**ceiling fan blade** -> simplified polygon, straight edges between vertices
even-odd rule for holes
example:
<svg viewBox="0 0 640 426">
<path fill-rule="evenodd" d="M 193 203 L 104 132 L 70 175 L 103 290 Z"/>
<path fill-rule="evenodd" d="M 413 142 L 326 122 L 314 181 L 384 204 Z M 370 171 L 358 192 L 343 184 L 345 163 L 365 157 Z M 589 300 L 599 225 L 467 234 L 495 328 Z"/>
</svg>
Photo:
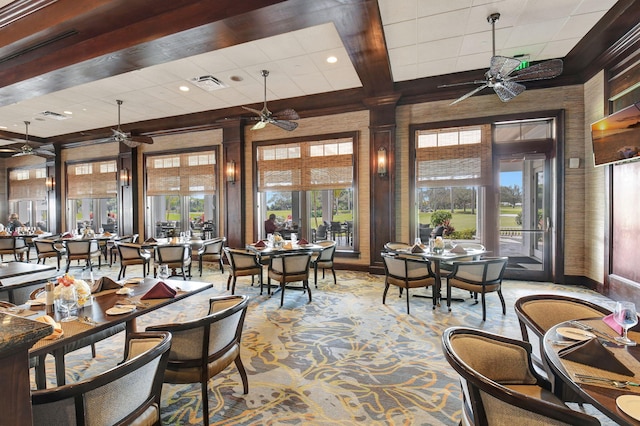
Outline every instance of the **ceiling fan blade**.
<svg viewBox="0 0 640 426">
<path fill-rule="evenodd" d="M 0 153 L 14 153 L 19 152 L 18 150 L 10 148 L 0 148 Z"/>
<path fill-rule="evenodd" d="M 493 88 L 496 94 L 497 94 L 501 101 L 506 102 L 512 99 L 521 93 L 525 91 L 526 87 L 524 85 L 511 81 L 505 81 L 494 84 Z"/>
<path fill-rule="evenodd" d="M 471 91 L 459 98 L 452 102 L 450 105 L 453 105 L 458 103 L 470 97 L 479 92 L 485 88 L 489 86 L 486 83 L 481 86 Z"/>
<path fill-rule="evenodd" d="M 153 144 L 153 138 L 152 138 L 148 136 L 135 136 L 131 135 L 133 136 L 128 137 L 128 139 L 134 142 L 141 144 Z"/>
<path fill-rule="evenodd" d="M 242 107 L 242 108 L 255 114 L 259 117 L 262 117 L 263 115 L 261 111 L 249 107 L 243 106 Z"/>
<path fill-rule="evenodd" d="M 295 130 L 298 126 L 298 123 L 292 121 L 284 120 L 278 120 L 272 119 L 274 120 L 270 120 L 270 123 L 282 129 L 287 131 L 291 131 Z"/>
<path fill-rule="evenodd" d="M 39 156 L 47 158 L 51 158 L 55 157 L 55 153 L 54 152 L 42 149 L 35 149 L 34 151 L 33 149 L 33 154 Z"/>
<path fill-rule="evenodd" d="M 284 120 L 299 120 L 300 118 L 298 114 L 295 110 L 291 108 L 286 109 L 272 115 L 277 119 Z"/>
<path fill-rule="evenodd" d="M 518 71 L 508 80 L 513 81 L 517 81 L 519 82 L 553 78 L 559 76 L 563 70 L 563 61 L 560 59 L 553 59 L 533 65 Z"/>
<path fill-rule="evenodd" d="M 266 127 L 267 122 L 262 120 L 258 122 L 253 126 L 252 125 L 251 130 L 258 130 L 263 128 Z"/>
<path fill-rule="evenodd" d="M 487 78 L 505 77 L 512 73 L 521 63 L 521 61 L 517 59 L 508 57 L 500 56 L 492 56 L 490 67 L 487 73 Z"/>
<path fill-rule="evenodd" d="M 487 82 L 484 80 L 473 80 L 475 81 L 471 81 L 456 83 L 445 84 L 437 86 L 439 88 L 454 87 L 466 85 L 475 84 L 484 84 Z"/>
</svg>

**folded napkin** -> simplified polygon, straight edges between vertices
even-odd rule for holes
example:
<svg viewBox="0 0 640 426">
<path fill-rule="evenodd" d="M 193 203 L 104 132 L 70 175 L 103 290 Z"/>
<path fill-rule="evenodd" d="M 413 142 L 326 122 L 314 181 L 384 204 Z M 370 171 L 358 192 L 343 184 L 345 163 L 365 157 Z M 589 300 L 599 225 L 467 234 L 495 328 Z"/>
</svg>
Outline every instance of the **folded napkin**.
<svg viewBox="0 0 640 426">
<path fill-rule="evenodd" d="M 177 294 L 175 290 L 163 282 L 159 282 L 140 298 L 142 299 L 155 299 L 174 298 L 176 294 Z"/>
<path fill-rule="evenodd" d="M 466 254 L 466 250 L 461 245 L 457 245 L 449 251 L 452 253 L 461 254 Z"/>
<path fill-rule="evenodd" d="M 64 239 L 74 238 L 72 237 L 74 236 L 70 233 L 66 233 L 61 237 Z"/>
<path fill-rule="evenodd" d="M 39 234 L 44 234 L 44 231 L 43 231 L 39 229 L 35 231 L 35 234 L 41 235 Z"/>
<path fill-rule="evenodd" d="M 614 318 L 614 314 L 613 313 L 604 317 L 603 320 L 607 325 L 620 335 L 622 335 L 623 331 L 623 329 L 621 325 L 616 322 Z"/>
<path fill-rule="evenodd" d="M 411 249 L 411 253 L 423 253 L 424 251 L 424 249 L 418 244 L 414 244 L 412 248 Z"/>
<path fill-rule="evenodd" d="M 108 232 L 105 232 L 101 235 L 108 237 L 112 236 L 112 235 L 111 233 L 107 231 Z"/>
<path fill-rule="evenodd" d="M 47 315 L 43 315 L 34 319 L 39 322 L 51 325 L 53 328 L 53 333 L 43 338 L 43 339 L 48 340 L 53 340 L 57 339 L 63 335 L 63 331 L 61 325 L 54 320 L 51 316 Z"/>
<path fill-rule="evenodd" d="M 147 243 L 155 243 L 158 241 L 152 237 L 147 239 L 144 241 Z"/>
<path fill-rule="evenodd" d="M 264 241 L 260 240 L 254 244 L 254 247 L 258 248 L 262 248 L 266 247 L 266 243 L 265 245 Z"/>
<path fill-rule="evenodd" d="M 283 245 L 283 249 L 290 250 L 293 248 L 292 243 L 290 242 L 288 242 Z"/>
<path fill-rule="evenodd" d="M 608 349 L 603 346 L 597 338 L 592 338 L 587 340 L 577 342 L 558 351 L 559 357 L 568 360 L 587 365 L 600 369 L 609 371 L 628 376 L 634 376 L 634 373 L 622 364 Z"/>
<path fill-rule="evenodd" d="M 305 239 L 303 238 L 298 241 L 299 246 L 300 245 L 307 245 L 310 243 Z"/>
<path fill-rule="evenodd" d="M 112 279 L 106 276 L 96 279 L 91 289 L 91 293 L 96 293 L 104 290 L 115 289 L 119 289 L 123 287 Z"/>
</svg>

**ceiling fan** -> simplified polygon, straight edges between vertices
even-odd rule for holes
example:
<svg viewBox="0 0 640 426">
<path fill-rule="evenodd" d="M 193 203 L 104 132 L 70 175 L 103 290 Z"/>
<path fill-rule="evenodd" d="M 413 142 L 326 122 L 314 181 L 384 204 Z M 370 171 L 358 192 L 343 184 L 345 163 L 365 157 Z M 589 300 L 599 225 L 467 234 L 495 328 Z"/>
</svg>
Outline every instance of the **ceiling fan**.
<svg viewBox="0 0 640 426">
<path fill-rule="evenodd" d="M 258 116 L 258 118 L 253 118 L 259 120 L 251 129 L 256 130 L 264 128 L 268 124 L 272 124 L 285 130 L 292 131 L 298 127 L 298 124 L 290 120 L 299 120 L 300 118 L 296 111 L 290 108 L 284 110 L 275 114 L 272 113 L 267 107 L 267 98 L 266 79 L 269 74 L 269 70 L 262 70 L 261 74 L 264 78 L 264 105 L 261 111 L 246 106 L 242 106 L 243 109 L 252 112 Z"/>
<path fill-rule="evenodd" d="M 539 63 L 535 65 L 518 70 L 522 62 L 516 58 L 495 55 L 495 23 L 500 17 L 500 13 L 493 13 L 487 17 L 487 20 L 492 26 L 493 55 L 490 62 L 490 67 L 485 73 L 485 79 L 453 84 L 442 85 L 437 87 L 448 87 L 472 84 L 482 84 L 480 86 L 452 102 L 451 105 L 458 103 L 470 97 L 488 87 L 493 89 L 502 102 L 506 102 L 512 99 L 521 93 L 525 91 L 526 87 L 520 82 L 554 78 L 561 74 L 563 69 L 563 63 L 561 59 L 554 59 Z"/>
<path fill-rule="evenodd" d="M 6 152 L 13 153 L 12 157 L 18 157 L 22 156 L 33 155 L 42 157 L 47 158 L 51 158 L 55 157 L 55 153 L 49 150 L 39 147 L 33 148 L 29 143 L 29 138 L 28 127 L 31 123 L 28 121 L 24 121 L 26 129 L 25 136 L 25 144 L 18 148 L 6 148 L 0 149 L 0 152 Z"/>
<path fill-rule="evenodd" d="M 153 144 L 153 138 L 146 136 L 133 136 L 122 131 L 120 126 L 121 120 L 120 118 L 121 106 L 124 102 L 121 100 L 116 100 L 118 107 L 118 124 L 117 129 L 111 129 L 113 133 L 113 140 L 124 143 L 126 145 L 134 149 L 144 143 L 149 144 Z"/>
</svg>

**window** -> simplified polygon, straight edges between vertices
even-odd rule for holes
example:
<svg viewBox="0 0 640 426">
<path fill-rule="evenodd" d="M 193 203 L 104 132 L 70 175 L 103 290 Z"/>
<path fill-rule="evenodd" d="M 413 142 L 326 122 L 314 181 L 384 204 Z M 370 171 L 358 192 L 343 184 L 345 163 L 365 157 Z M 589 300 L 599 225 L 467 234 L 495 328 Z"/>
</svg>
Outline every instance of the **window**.
<svg viewBox="0 0 640 426">
<path fill-rule="evenodd" d="M 313 241 L 331 239 L 336 241 L 339 250 L 353 250 L 355 238 L 354 216 L 356 195 L 354 170 L 356 138 L 353 134 L 337 136 L 320 137 L 316 140 L 304 140 L 286 143 L 259 145 L 256 149 L 257 166 L 258 218 L 260 225 L 258 234 L 261 239 L 267 237 L 262 223 L 272 214 L 276 215 L 279 231 L 286 238 L 292 233 L 296 233 L 298 237 Z"/>
<path fill-rule="evenodd" d="M 46 180 L 46 167 L 38 167 L 40 168 L 20 169 L 14 169 L 9 171 L 9 213 L 17 213 L 22 223 L 26 226 L 36 226 L 44 231 L 48 231 L 48 217 L 47 200 L 45 180 Z"/>
<path fill-rule="evenodd" d="M 118 210 L 117 206 L 118 184 L 116 174 L 117 167 L 116 160 L 102 160 L 98 161 L 72 164 L 67 164 L 67 207 L 68 211 L 67 222 L 69 229 L 82 233 L 84 228 L 89 227 L 96 231 L 103 230 L 111 232 L 117 232 L 117 220 Z"/>
<path fill-rule="evenodd" d="M 186 231 L 205 238 L 217 236 L 218 223 L 217 212 L 217 151 L 203 151 L 198 152 L 152 155 L 146 157 L 146 176 L 147 214 L 146 223 L 150 224 L 145 234 L 160 237 L 172 236 Z"/>
</svg>

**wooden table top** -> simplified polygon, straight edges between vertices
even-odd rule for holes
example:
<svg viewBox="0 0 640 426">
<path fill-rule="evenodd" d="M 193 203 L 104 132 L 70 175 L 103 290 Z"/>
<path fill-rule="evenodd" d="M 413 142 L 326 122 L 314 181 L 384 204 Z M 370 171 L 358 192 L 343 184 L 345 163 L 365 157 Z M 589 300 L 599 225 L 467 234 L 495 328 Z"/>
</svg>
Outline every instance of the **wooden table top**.
<svg viewBox="0 0 640 426">
<path fill-rule="evenodd" d="M 2 285 L 2 280 L 5 279 L 20 276 L 47 271 L 55 269 L 55 266 L 51 265 L 45 265 L 32 263 L 12 261 L 0 264 L 0 285 Z"/>
</svg>

